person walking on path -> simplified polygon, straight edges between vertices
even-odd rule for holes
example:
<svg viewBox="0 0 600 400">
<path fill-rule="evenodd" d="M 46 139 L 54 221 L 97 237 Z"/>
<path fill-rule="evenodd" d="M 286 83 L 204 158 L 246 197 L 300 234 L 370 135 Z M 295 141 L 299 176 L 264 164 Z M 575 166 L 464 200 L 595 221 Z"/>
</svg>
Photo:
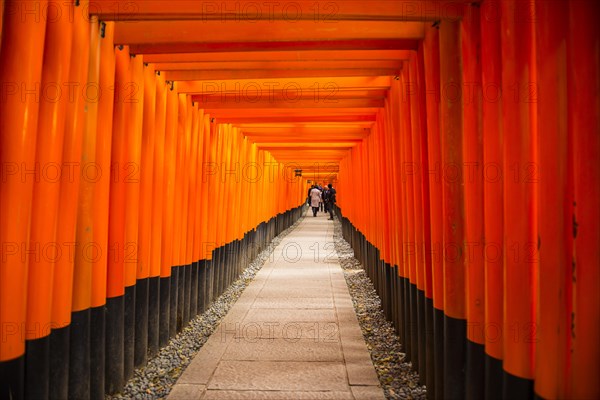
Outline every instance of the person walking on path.
<svg viewBox="0 0 600 400">
<path fill-rule="evenodd" d="M 313 216 L 316 217 L 319 210 L 319 204 L 321 201 L 321 192 L 315 185 L 312 190 L 310 192 L 311 205 L 313 213 Z"/>
<path fill-rule="evenodd" d="M 333 220 L 334 214 L 334 208 L 336 201 L 336 190 L 333 188 L 331 182 L 329 185 L 328 183 L 328 187 L 327 196 L 326 194 L 325 200 L 330 216 L 329 220 Z"/>
<path fill-rule="evenodd" d="M 321 199 L 319 203 L 319 211 L 324 212 L 324 199 L 323 194 L 325 187 L 323 186 L 319 183 L 317 183 L 317 190 L 318 188 L 321 192 Z"/>
</svg>

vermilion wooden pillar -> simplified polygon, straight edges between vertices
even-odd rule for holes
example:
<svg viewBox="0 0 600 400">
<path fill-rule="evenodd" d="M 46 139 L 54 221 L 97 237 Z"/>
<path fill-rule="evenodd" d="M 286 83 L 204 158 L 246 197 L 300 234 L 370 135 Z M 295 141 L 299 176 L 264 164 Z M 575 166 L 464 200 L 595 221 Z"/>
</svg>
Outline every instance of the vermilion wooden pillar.
<svg viewBox="0 0 600 400">
<path fill-rule="evenodd" d="M 97 251 L 93 259 L 92 276 L 93 282 L 91 296 L 92 315 L 91 324 L 91 348 L 96 350 L 91 352 L 91 396 L 104 396 L 106 385 L 105 372 L 107 367 L 106 340 L 106 315 L 105 311 L 107 302 L 107 270 L 108 258 L 109 200 L 111 172 L 111 154 L 114 99 L 115 63 L 115 53 L 113 41 L 114 33 L 114 23 L 109 22 L 100 27 L 100 32 L 104 32 L 104 36 L 100 40 L 100 66 L 98 86 L 99 90 L 97 127 L 96 134 L 96 152 L 95 156 L 96 168 L 99 173 L 94 186 L 93 236 L 94 246 Z"/>
<path fill-rule="evenodd" d="M 85 66 L 86 75 L 81 94 L 82 98 L 83 120 L 81 132 L 82 139 L 81 160 L 79 168 L 80 180 L 77 210 L 75 259 L 73 269 L 73 295 L 71 307 L 72 317 L 69 370 L 69 394 L 74 397 L 86 397 L 91 395 L 92 384 L 99 397 L 103 397 L 104 381 L 104 367 L 92 377 L 92 353 L 96 362 L 104 357 L 104 341 L 98 330 L 92 335 L 91 324 L 92 318 L 97 320 L 103 316 L 103 310 L 97 310 L 94 316 L 91 311 L 92 289 L 94 284 L 92 271 L 96 255 L 96 251 L 93 234 L 95 191 L 95 166 L 98 111 L 97 91 L 89 88 L 97 87 L 99 79 L 100 59 L 100 32 L 97 17 L 90 17 L 87 26 L 87 34 L 89 50 L 89 61 Z M 103 328 L 102 322 L 98 328 Z M 93 349 L 92 344 L 97 345 Z"/>
<path fill-rule="evenodd" d="M 163 209 L 166 198 L 164 179 L 166 173 L 165 160 L 166 144 L 165 146 L 167 103 L 167 88 L 164 76 L 160 71 L 156 71 L 155 87 L 156 93 L 155 122 L 155 136 L 153 166 L 152 194 L 153 198 L 151 216 L 151 224 L 149 281 L 148 342 L 149 357 L 154 355 L 159 351 L 160 327 L 161 291 L 162 241 L 167 239 L 162 236 L 163 224 Z"/>
<path fill-rule="evenodd" d="M 420 85 L 418 59 L 418 54 L 413 52 L 407 65 L 409 69 L 409 82 L 408 95 L 411 99 L 411 123 L 412 135 L 411 139 L 412 155 L 412 170 L 414 189 L 414 205 L 415 225 L 414 248 L 416 256 L 416 299 L 418 342 L 419 375 L 422 383 L 425 384 L 426 368 L 426 334 L 425 323 L 426 319 L 425 296 L 425 275 L 426 263 L 425 259 L 424 212 L 425 208 L 424 189 L 424 166 L 428 160 L 423 160 L 422 145 L 423 138 L 426 134 L 424 102 Z"/>
<path fill-rule="evenodd" d="M 465 194 L 465 240 L 464 257 L 466 277 L 465 283 L 466 291 L 467 343 L 465 396 L 469 399 L 481 399 L 484 395 L 484 374 L 485 370 L 484 345 L 485 296 L 484 273 L 484 224 L 483 175 L 484 171 L 483 158 L 482 101 L 481 70 L 481 58 L 480 7 L 471 6 L 470 10 L 462 19 L 461 30 L 462 82 L 461 94 L 463 105 L 463 154 L 462 177 Z"/>
<path fill-rule="evenodd" d="M 481 21 L 482 99 L 483 164 L 484 216 L 484 234 L 485 240 L 483 244 L 484 267 L 485 305 L 484 335 L 485 341 L 485 397 L 491 399 L 502 398 L 502 369 L 503 347 L 502 333 L 503 319 L 503 199 L 503 162 L 502 97 L 500 31 L 500 19 L 496 12 L 498 3 L 484 2 L 481 8 Z"/>
<path fill-rule="evenodd" d="M 149 277 L 150 271 L 152 207 L 154 199 L 152 189 L 153 182 L 156 96 L 156 76 L 154 66 L 150 64 L 144 63 L 142 74 L 144 83 L 142 96 L 139 97 L 143 102 L 142 109 L 143 113 L 142 122 L 141 151 L 139 170 L 140 185 L 139 190 L 140 199 L 138 229 L 136 278 L 135 303 L 135 332 L 134 365 L 138 367 L 146 364 L 148 349 L 148 329 Z"/>
<path fill-rule="evenodd" d="M 419 364 L 418 355 L 418 334 L 416 290 L 417 280 L 417 263 L 415 225 L 415 188 L 414 165 L 412 159 L 412 122 L 410 117 L 411 111 L 412 98 L 406 95 L 406 90 L 410 84 L 408 67 L 408 63 L 405 63 L 400 77 L 400 81 L 404 96 L 401 100 L 401 136 L 402 140 L 401 144 L 403 159 L 402 166 L 404 186 L 404 196 L 406 207 L 405 211 L 406 220 L 405 224 L 406 230 L 404 245 L 408 268 L 409 284 L 405 293 L 407 300 L 409 320 L 408 326 L 410 342 L 407 341 L 407 346 L 411 346 L 407 350 L 407 354 L 417 369 Z"/>
<path fill-rule="evenodd" d="M 600 84 L 600 25 L 596 22 L 600 7 L 597 2 L 583 2 L 573 1 L 568 3 L 568 12 L 569 24 L 567 32 L 567 95 L 568 103 L 567 120 L 568 132 L 573 151 L 571 158 L 572 164 L 574 198 L 572 223 L 573 251 L 572 268 L 565 279 L 573 283 L 572 301 L 572 313 L 569 318 L 571 329 L 567 333 L 571 340 L 570 352 L 571 356 L 570 369 L 566 369 L 567 379 L 565 390 L 565 397 L 582 399 L 600 397 L 600 344 L 597 339 L 600 335 L 600 319 L 597 314 L 600 307 L 600 227 L 600 209 L 597 204 L 600 197 L 600 163 L 600 97 L 597 89 Z"/>
<path fill-rule="evenodd" d="M 197 260 L 194 256 L 196 216 L 198 202 L 196 198 L 197 182 L 198 143 L 200 130 L 199 128 L 202 123 L 201 114 L 203 110 L 198 110 L 198 104 L 192 103 L 192 117 L 189 168 L 188 210 L 188 215 L 187 232 L 188 240 L 186 246 L 186 258 L 187 278 L 185 294 L 185 300 L 189 305 L 189 309 L 183 323 L 187 324 L 196 315 L 197 307 Z"/>
<path fill-rule="evenodd" d="M 172 275 L 172 268 L 174 264 L 174 236 L 176 168 L 177 140 L 177 125 L 179 104 L 176 84 L 167 84 L 166 93 L 165 144 L 165 170 L 163 183 L 164 191 L 164 197 L 162 213 L 163 222 L 162 227 L 161 256 L 160 291 L 159 342 L 159 346 L 166 345 L 171 335 L 172 323 L 171 314 L 177 312 L 172 306 L 174 293 L 171 294 L 172 280 L 176 279 Z"/>
<path fill-rule="evenodd" d="M 13 396 L 19 399 L 23 397 L 25 336 L 27 285 L 28 254 L 22 258 L 23 246 L 29 242 L 30 223 L 34 177 L 30 171 L 34 171 L 40 90 L 34 86 L 41 80 L 46 21 L 36 18 L 36 12 L 28 14 L 21 10 L 47 6 L 47 1 L 9 1 L 5 7 L 12 7 L 13 12 L 4 14 L 0 59 L 0 75 L 3 85 L 3 98 L 0 102 L 0 162 L 2 166 L 2 179 L 0 183 L 0 197 L 2 201 L 0 212 L 0 242 L 4 247 L 1 253 L 7 256 L 0 266 L 0 324 L 5 327 L 6 334 L 0 348 L 0 385 L 3 397 Z"/>
<path fill-rule="evenodd" d="M 124 258 L 131 250 L 126 248 L 124 223 L 125 219 L 125 187 L 128 171 L 125 167 L 125 141 L 127 132 L 125 128 L 125 123 L 127 103 L 125 102 L 126 86 L 129 81 L 128 75 L 129 63 L 129 48 L 115 48 L 114 108 L 113 113 L 111 152 L 108 235 L 107 291 L 106 316 L 106 381 L 105 388 L 108 395 L 117 392 L 124 385 L 124 296 L 125 292 L 124 267 Z"/>
<path fill-rule="evenodd" d="M 416 88 L 419 107 L 419 115 L 421 120 L 420 145 L 420 162 L 418 166 L 419 175 L 422 183 L 423 223 L 423 242 L 422 246 L 424 267 L 424 280 L 423 284 L 424 296 L 424 305 L 423 310 L 424 314 L 425 356 L 425 372 L 420 381 L 429 388 L 434 386 L 435 367 L 434 360 L 434 335 L 432 263 L 431 228 L 430 179 L 429 170 L 428 147 L 427 93 L 424 62 L 425 58 L 424 52 L 425 46 L 421 41 L 416 58 Z"/>
<path fill-rule="evenodd" d="M 535 64 L 534 20 L 525 16 L 532 16 L 534 4 L 507 0 L 500 3 L 502 56 L 502 102 L 504 185 L 504 306 L 503 335 L 504 363 L 504 396 L 508 398 L 531 396 L 533 387 L 535 342 L 539 333 L 535 326 L 536 294 L 536 271 L 538 259 L 537 204 L 535 193 L 538 188 L 537 174 L 538 170 L 535 141 L 535 102 L 531 96 L 535 94 L 536 83 Z"/>
<path fill-rule="evenodd" d="M 428 398 L 441 397 L 443 392 L 443 313 L 444 307 L 443 284 L 443 237 L 442 224 L 443 220 L 442 207 L 442 174 L 440 136 L 440 68 L 439 35 L 438 28 L 431 27 L 426 30 L 423 45 L 425 98 L 426 100 L 428 164 L 423 166 L 427 171 L 429 187 L 430 221 L 430 242 L 432 270 L 432 286 L 433 308 L 434 374 L 433 382 L 428 382 Z"/>
<path fill-rule="evenodd" d="M 543 398 L 564 398 L 570 361 L 571 289 L 572 261 L 573 221 L 573 192 L 571 162 L 572 140 L 568 135 L 567 118 L 567 40 L 568 20 L 564 19 L 568 12 L 568 3 L 552 4 L 540 1 L 536 3 L 536 20 L 535 28 L 537 59 L 537 88 L 535 100 L 537 106 L 538 124 L 537 140 L 539 156 L 538 167 L 533 178 L 537 181 L 539 218 L 538 222 L 539 236 L 538 305 L 536 310 L 535 367 L 535 393 Z"/>
<path fill-rule="evenodd" d="M 125 172 L 125 234 L 124 239 L 126 248 L 124 262 L 125 304 L 124 319 L 125 323 L 124 352 L 124 374 L 126 381 L 133 376 L 135 361 L 135 309 L 137 265 L 140 256 L 139 239 L 139 221 L 141 173 L 142 139 L 144 93 L 143 56 L 130 53 L 128 81 L 125 90 L 126 113 L 125 124 L 126 131 L 125 144 L 125 163 L 122 168 Z"/>
<path fill-rule="evenodd" d="M 460 22 L 446 20 L 441 22 L 439 43 L 440 55 L 441 110 L 440 117 L 442 176 L 443 247 L 441 253 L 443 258 L 444 278 L 444 398 L 462 398 L 466 395 L 464 389 L 465 379 L 464 373 L 466 344 L 465 329 L 465 277 L 464 254 L 465 230 L 464 187 L 462 182 L 463 148 L 462 150 L 463 136 L 462 102 L 461 91 L 463 86 L 460 44 Z"/>
<path fill-rule="evenodd" d="M 518 18 L 523 12 L 523 4 L 508 1 L 501 3 L 502 82 L 503 96 L 504 164 L 504 260 L 505 264 L 504 307 L 504 396 L 530 396 L 532 391 L 534 342 L 537 334 L 534 323 L 535 314 L 537 250 L 537 211 L 535 193 L 537 187 L 532 174 L 536 168 L 535 131 L 535 104 L 528 100 L 535 83 L 533 24 Z M 524 10 L 534 6 L 529 3 Z"/>
<path fill-rule="evenodd" d="M 33 199 L 31 213 L 30 237 L 28 246 L 32 251 L 28 261 L 26 340 L 26 395 L 33 397 L 49 397 L 51 386 L 51 356 L 51 313 L 54 265 L 65 249 L 57 246 L 56 237 L 59 201 L 66 105 L 69 97 L 63 94 L 64 85 L 68 80 L 72 36 L 71 26 L 66 19 L 47 23 L 44 53 L 44 67 L 42 71 L 41 86 L 55 89 L 39 93 L 39 118 L 37 127 L 36 166 L 36 179 L 30 179 L 33 183 Z M 61 379 L 65 396 L 67 387 L 67 374 L 62 374 Z M 11 95 L 1 101 L 21 101 Z M 67 346 L 67 354 L 63 353 L 59 356 L 64 363 L 69 351 Z M 8 254 L 6 247 L 1 254 Z M 3 192 L 2 203 L 6 200 Z M 10 134 L 3 130 L 2 134 Z"/>
</svg>

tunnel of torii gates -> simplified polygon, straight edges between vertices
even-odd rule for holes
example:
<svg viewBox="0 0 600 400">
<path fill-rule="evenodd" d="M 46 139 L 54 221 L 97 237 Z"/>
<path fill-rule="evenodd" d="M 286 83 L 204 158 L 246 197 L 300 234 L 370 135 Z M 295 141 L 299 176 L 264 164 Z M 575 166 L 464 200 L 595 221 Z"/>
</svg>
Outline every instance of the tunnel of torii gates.
<svg viewBox="0 0 600 400">
<path fill-rule="evenodd" d="M 431 398 L 600 398 L 600 234 L 599 3 L 595 1 L 343 1 L 217 2 L 180 0 L 96 1 L 5 0 L 0 3 L 0 152 L 1 156 L 0 391 L 1 398 L 103 398 L 105 393 L 114 393 L 196 315 L 203 312 L 272 238 L 301 217 L 309 183 L 335 184 L 343 232 L 373 282 L 408 356 Z"/>
</svg>

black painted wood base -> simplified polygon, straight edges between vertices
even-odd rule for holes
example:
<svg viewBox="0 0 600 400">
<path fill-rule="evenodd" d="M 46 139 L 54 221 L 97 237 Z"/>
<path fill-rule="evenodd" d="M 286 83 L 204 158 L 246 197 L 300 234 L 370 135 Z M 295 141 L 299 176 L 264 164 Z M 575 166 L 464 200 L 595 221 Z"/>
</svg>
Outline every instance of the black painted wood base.
<svg viewBox="0 0 600 400">
<path fill-rule="evenodd" d="M 124 384 L 124 331 L 125 327 L 124 318 L 124 306 L 125 296 L 117 296 L 119 297 L 108 298 L 106 305 L 106 336 L 105 385 L 105 390 L 107 394 L 114 394 L 118 392 Z"/>
<path fill-rule="evenodd" d="M 198 313 L 198 261 L 192 263 L 191 268 L 191 283 L 190 304 L 190 318 L 194 318 Z"/>
<path fill-rule="evenodd" d="M 445 368 L 444 359 L 444 314 L 442 310 L 434 308 L 434 351 L 435 373 L 435 392 L 437 398 L 443 398 L 444 390 L 444 372 Z"/>
<path fill-rule="evenodd" d="M 55 400 L 64 399 L 68 397 L 69 362 L 70 330 L 70 325 L 62 328 L 52 330 L 50 337 L 50 370 L 49 393 L 49 398 Z"/>
<path fill-rule="evenodd" d="M 507 372 L 503 369 L 503 398 L 508 400 L 509 399 L 529 399 L 533 398 L 534 394 L 534 387 L 533 380 L 518 377 Z"/>
<path fill-rule="evenodd" d="M 179 267 L 171 267 L 170 288 L 170 300 L 169 323 L 169 337 L 174 337 L 177 332 L 177 320 L 178 298 L 179 274 Z"/>
<path fill-rule="evenodd" d="M 149 289 L 148 300 L 148 356 L 151 357 L 155 356 L 158 352 L 160 347 L 159 344 L 159 322 L 160 300 L 161 291 L 160 284 L 160 278 L 157 276 L 148 278 Z"/>
<path fill-rule="evenodd" d="M 434 334 L 435 330 L 433 312 L 434 314 L 433 299 L 425 297 L 425 360 L 426 366 L 424 383 L 427 387 L 427 398 L 435 398 L 436 391 L 435 384 L 435 359 Z M 421 378 L 422 382 L 423 378 Z"/>
<path fill-rule="evenodd" d="M 176 329 L 177 333 L 181 332 L 184 326 L 184 317 L 186 305 L 185 302 L 185 266 L 177 266 L 178 274 L 177 297 L 176 325 Z"/>
<path fill-rule="evenodd" d="M 170 337 L 170 315 L 171 293 L 171 282 L 172 276 L 159 278 L 160 291 L 159 318 L 159 349 L 167 345 Z"/>
<path fill-rule="evenodd" d="M 80 399 L 89 399 L 90 395 L 90 309 L 84 310 L 72 313 L 71 331 L 70 340 L 69 373 L 69 398 Z"/>
<path fill-rule="evenodd" d="M 11 399 L 20 400 L 24 399 L 25 393 L 24 394 L 25 380 L 25 355 L 14 359 L 0 362 L 0 398 L 5 399 Z"/>
<path fill-rule="evenodd" d="M 50 339 L 48 335 L 34 340 L 27 340 L 25 344 L 26 345 L 25 360 L 25 399 L 37 399 L 49 397 L 50 361 Z"/>
<path fill-rule="evenodd" d="M 142 279 L 137 279 L 135 287 L 135 314 L 134 337 L 134 367 L 138 367 L 147 364 L 148 340 L 148 306 L 149 284 L 148 278 L 140 278 Z"/>
<path fill-rule="evenodd" d="M 190 318 L 190 309 L 191 287 L 191 264 L 187 264 L 183 266 L 183 283 L 181 292 L 183 297 L 180 297 L 181 302 L 183 305 L 183 309 L 181 329 L 188 325 Z"/>
<path fill-rule="evenodd" d="M 500 400 L 504 397 L 502 395 L 503 387 L 503 381 L 502 360 L 492 357 L 487 354 L 485 354 L 485 393 L 485 400 Z"/>
<path fill-rule="evenodd" d="M 417 313 L 418 348 L 418 358 L 419 362 L 417 370 L 419 375 L 419 381 L 421 384 L 425 384 L 427 363 L 426 362 L 426 324 L 425 320 L 426 316 L 425 301 L 425 295 L 424 291 L 419 289 L 415 286 L 416 291 Z"/>
<path fill-rule="evenodd" d="M 444 315 L 444 398 L 449 399 L 463 399 L 465 396 L 465 374 L 466 352 L 466 321 L 461 319 L 457 319 Z"/>
<path fill-rule="evenodd" d="M 484 345 L 473 342 L 467 339 L 466 344 L 466 374 L 465 399 L 476 400 L 484 398 L 485 369 Z"/>
<path fill-rule="evenodd" d="M 103 304 L 102 306 L 96 307 L 90 309 L 90 392 L 90 398 L 94 400 L 103 400 L 105 397 L 105 359 L 105 334 L 106 328 L 105 320 L 106 308 Z"/>
<path fill-rule="evenodd" d="M 206 285 L 206 260 L 200 260 L 198 263 L 198 293 L 197 308 L 198 314 L 202 314 L 206 309 L 205 299 Z"/>
<path fill-rule="evenodd" d="M 134 369 L 135 337 L 135 299 L 136 287 L 134 286 L 125 287 L 124 316 L 124 378 L 126 382 L 133 377 Z"/>
</svg>

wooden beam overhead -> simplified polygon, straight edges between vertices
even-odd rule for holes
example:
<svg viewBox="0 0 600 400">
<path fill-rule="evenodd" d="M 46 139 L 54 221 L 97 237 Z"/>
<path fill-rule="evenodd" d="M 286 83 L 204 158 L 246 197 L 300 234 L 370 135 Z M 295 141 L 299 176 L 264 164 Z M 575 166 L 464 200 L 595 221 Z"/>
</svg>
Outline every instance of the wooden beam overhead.
<svg viewBox="0 0 600 400">
<path fill-rule="evenodd" d="M 409 0 L 379 1 L 349 0 L 331 2 L 308 0 L 296 0 L 292 2 L 258 2 L 250 0 L 222 1 L 176 0 L 145 0 L 134 2 L 127 0 L 90 0 L 90 14 L 97 15 L 102 21 L 138 21 L 164 19 L 171 20 L 194 19 L 204 21 L 219 21 L 226 29 L 238 23 L 255 23 L 259 21 L 285 21 L 289 22 L 310 21 L 315 24 L 331 24 L 341 21 L 433 21 L 447 19 L 457 20 L 469 12 L 472 0 L 425 0 L 413 1 Z"/>
<path fill-rule="evenodd" d="M 214 94 L 235 93 L 243 90 L 257 87 L 267 91 L 288 88 L 298 88 L 305 92 L 310 92 L 314 93 L 315 90 L 329 90 L 333 87 L 340 90 L 380 89 L 385 90 L 390 88 L 392 78 L 388 76 L 349 77 L 329 76 L 331 77 L 303 78 L 287 78 L 273 79 L 275 78 L 259 79 L 207 80 L 197 81 L 179 81 L 177 87 L 178 93 L 201 94 Z"/>
<path fill-rule="evenodd" d="M 269 72 L 272 70 L 336 70 L 355 69 L 362 70 L 366 69 L 389 70 L 399 70 L 402 66 L 402 60 L 353 60 L 351 63 L 346 60 L 326 60 L 313 60 L 273 61 L 269 60 L 261 61 L 230 61 L 208 62 L 200 62 L 158 63 L 154 64 L 156 70 L 165 71 L 182 71 L 205 70 L 209 71 L 220 70 L 235 70 L 248 71 L 263 70 Z"/>
<path fill-rule="evenodd" d="M 197 41 L 146 43 L 133 43 L 128 41 L 126 37 L 121 39 L 125 43 L 129 43 L 131 54 L 192 53 L 213 52 L 232 52 L 283 51 L 295 50 L 300 51 L 326 51 L 349 50 L 417 50 L 420 38 L 392 39 L 360 39 L 324 40 L 273 41 L 255 42 L 241 40 L 242 34 L 234 42 L 208 42 L 196 37 Z"/>
<path fill-rule="evenodd" d="M 349 61 L 360 60 L 405 60 L 409 59 L 412 50 L 355 50 L 321 51 L 317 50 L 311 51 L 299 51 L 292 49 L 286 51 L 267 51 L 245 52 L 181 53 L 149 54 L 145 55 L 144 60 L 151 63 L 180 63 L 203 62 L 238 62 L 261 61 L 302 61 L 343 60 Z"/>
<path fill-rule="evenodd" d="M 227 109 L 246 109 L 261 108 L 284 109 L 292 109 L 299 107 L 306 109 L 325 108 L 367 107 L 383 108 L 385 100 L 381 99 L 362 98 L 340 99 L 334 102 L 316 101 L 312 99 L 299 99 L 295 101 L 279 100 L 281 101 L 272 101 L 268 98 L 259 97 L 257 101 L 242 99 L 238 102 L 234 101 L 223 101 L 207 103 L 212 109 L 222 108 Z M 202 97 L 196 95 L 191 97 L 193 102 L 201 103 Z"/>
</svg>

